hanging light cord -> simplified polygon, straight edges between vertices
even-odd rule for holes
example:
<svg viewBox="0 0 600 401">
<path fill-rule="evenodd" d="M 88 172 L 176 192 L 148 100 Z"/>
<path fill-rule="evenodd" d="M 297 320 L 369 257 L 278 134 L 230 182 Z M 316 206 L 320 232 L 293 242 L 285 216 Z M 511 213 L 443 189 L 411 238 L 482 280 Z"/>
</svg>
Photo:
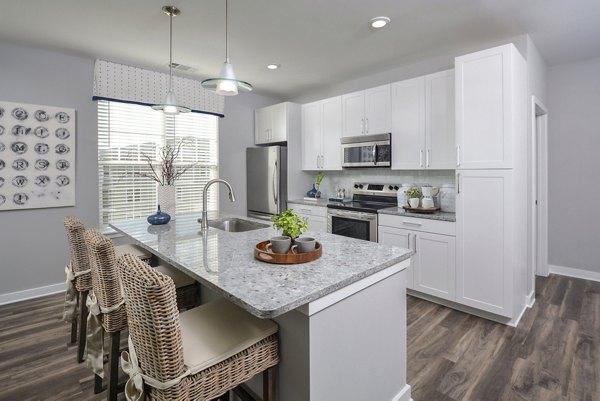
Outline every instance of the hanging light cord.
<svg viewBox="0 0 600 401">
<path fill-rule="evenodd" d="M 173 91 L 172 90 L 172 36 L 173 38 L 172 32 L 173 10 L 169 13 L 170 21 L 170 41 L 169 46 L 170 50 L 169 71 L 169 92 Z"/>
<path fill-rule="evenodd" d="M 229 59 L 228 40 L 228 0 L 225 0 L 226 7 L 225 14 L 226 19 L 225 23 L 226 33 L 225 39 L 226 37 L 226 62 L 229 63 Z"/>
</svg>

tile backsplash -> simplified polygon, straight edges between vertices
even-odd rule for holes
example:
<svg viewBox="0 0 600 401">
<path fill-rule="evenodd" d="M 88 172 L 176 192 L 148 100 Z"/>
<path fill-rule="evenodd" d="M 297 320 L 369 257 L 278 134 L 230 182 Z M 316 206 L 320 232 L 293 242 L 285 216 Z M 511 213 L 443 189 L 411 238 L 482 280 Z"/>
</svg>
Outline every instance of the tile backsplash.
<svg viewBox="0 0 600 401">
<path fill-rule="evenodd" d="M 358 182 L 363 183 L 403 185 L 401 184 L 413 184 L 417 186 L 429 185 L 441 187 L 444 185 L 451 186 L 455 185 L 455 170 L 404 170 L 400 171 L 396 170 L 380 169 L 347 169 L 340 171 L 324 171 L 325 176 L 320 187 L 323 198 L 327 197 L 334 196 L 337 188 L 344 188 L 346 191 L 346 196 L 350 197 L 352 193 L 354 183 Z M 455 196 L 454 188 L 447 188 L 441 191 L 441 202 L 442 210 L 454 212 Z"/>
</svg>

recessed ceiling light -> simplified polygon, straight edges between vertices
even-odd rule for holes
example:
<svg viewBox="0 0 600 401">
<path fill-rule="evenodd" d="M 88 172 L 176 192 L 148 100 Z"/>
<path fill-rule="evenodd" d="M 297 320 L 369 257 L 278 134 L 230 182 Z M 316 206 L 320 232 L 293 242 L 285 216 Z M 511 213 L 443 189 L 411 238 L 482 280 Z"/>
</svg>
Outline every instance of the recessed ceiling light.
<svg viewBox="0 0 600 401">
<path fill-rule="evenodd" d="M 271 70 L 275 70 L 279 68 L 281 66 L 278 64 L 269 64 L 268 63 L 267 68 Z"/>
<path fill-rule="evenodd" d="M 376 17 L 370 20 L 370 26 L 373 28 L 377 29 L 385 27 L 391 20 L 390 19 L 390 18 L 383 16 L 379 16 L 381 17 Z"/>
</svg>

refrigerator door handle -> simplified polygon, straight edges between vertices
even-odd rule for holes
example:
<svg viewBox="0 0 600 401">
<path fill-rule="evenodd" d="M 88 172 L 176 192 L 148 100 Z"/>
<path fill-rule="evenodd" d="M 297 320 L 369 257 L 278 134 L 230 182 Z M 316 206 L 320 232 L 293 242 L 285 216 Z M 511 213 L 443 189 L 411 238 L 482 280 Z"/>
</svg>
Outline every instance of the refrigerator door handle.
<svg viewBox="0 0 600 401">
<path fill-rule="evenodd" d="M 276 190 L 276 182 L 278 178 L 277 175 L 277 160 L 274 164 L 273 171 L 273 178 L 272 183 L 273 197 L 275 205 L 277 205 L 278 202 L 278 198 Z"/>
</svg>

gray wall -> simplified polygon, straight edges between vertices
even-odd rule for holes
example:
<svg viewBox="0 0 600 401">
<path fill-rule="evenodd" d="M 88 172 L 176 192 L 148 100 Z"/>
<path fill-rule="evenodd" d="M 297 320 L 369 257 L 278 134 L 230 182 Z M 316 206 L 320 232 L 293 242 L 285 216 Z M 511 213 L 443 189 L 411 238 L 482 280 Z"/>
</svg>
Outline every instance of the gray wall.
<svg viewBox="0 0 600 401">
<path fill-rule="evenodd" d="M 76 206 L 44 209 L 0 212 L 0 296 L 4 294 L 64 282 L 65 278 L 63 269 L 68 260 L 67 243 L 62 221 L 65 214 L 74 214 L 80 217 L 86 225 L 94 226 L 98 224 L 97 132 L 95 103 L 91 100 L 93 71 L 93 60 L 54 52 L 0 43 L 0 96 L 1 100 L 73 108 L 77 110 L 77 153 Z"/>
<path fill-rule="evenodd" d="M 600 147 L 600 57 L 589 60 L 556 66 L 548 69 L 548 106 L 549 178 L 549 264 L 559 266 L 600 272 L 600 255 L 598 227 L 600 223 L 600 209 L 597 204 L 600 199 L 600 158 L 598 154 Z"/>
<path fill-rule="evenodd" d="M 234 189 L 237 202 L 231 203 L 228 197 L 228 192 L 225 186 L 220 185 L 219 204 L 222 211 L 243 216 L 247 213 L 246 201 L 247 197 L 246 190 L 246 148 L 254 146 L 254 109 L 278 103 L 280 99 L 264 96 L 252 92 L 225 99 L 225 117 L 220 119 L 219 126 L 219 177 L 229 181 Z"/>
</svg>

